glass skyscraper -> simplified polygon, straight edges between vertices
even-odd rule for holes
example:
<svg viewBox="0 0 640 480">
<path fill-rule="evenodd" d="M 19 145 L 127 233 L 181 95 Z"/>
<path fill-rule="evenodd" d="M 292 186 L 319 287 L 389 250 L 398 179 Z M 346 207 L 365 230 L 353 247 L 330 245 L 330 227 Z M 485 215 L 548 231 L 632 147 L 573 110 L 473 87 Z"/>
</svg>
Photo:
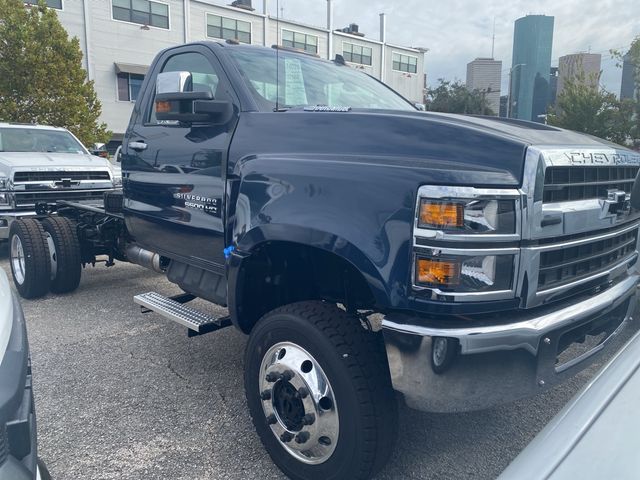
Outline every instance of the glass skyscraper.
<svg viewBox="0 0 640 480">
<path fill-rule="evenodd" d="M 550 71 L 553 35 L 554 17 L 542 15 L 528 15 L 515 21 L 512 65 L 510 73 L 510 117 L 540 122 L 543 120 L 538 116 L 546 114 L 550 91 Z"/>
</svg>

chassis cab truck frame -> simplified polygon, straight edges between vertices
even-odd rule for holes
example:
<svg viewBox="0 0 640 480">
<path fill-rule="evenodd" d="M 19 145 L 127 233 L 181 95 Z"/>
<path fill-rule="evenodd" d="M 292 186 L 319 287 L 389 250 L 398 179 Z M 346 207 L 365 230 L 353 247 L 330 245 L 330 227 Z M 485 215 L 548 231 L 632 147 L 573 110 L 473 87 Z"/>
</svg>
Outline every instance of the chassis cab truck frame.
<svg viewBox="0 0 640 480">
<path fill-rule="evenodd" d="M 607 142 L 536 123 L 420 112 L 383 84 L 337 61 L 328 62 L 290 50 L 204 42 L 164 50 L 154 61 L 142 87 L 122 148 L 123 195 L 108 197 L 103 210 L 62 202 L 56 208 L 61 230 L 72 233 L 76 257 L 57 255 L 56 265 L 32 252 L 69 244 L 54 233 L 52 243 L 37 240 L 38 221 L 32 219 L 22 234 L 32 255 L 12 255 L 13 270 L 28 279 L 38 272 L 63 280 L 76 264 L 94 262 L 97 256 L 136 263 L 163 273 L 186 293 L 169 299 L 153 292 L 136 295 L 135 302 L 184 325 L 194 336 L 232 325 L 249 335 L 245 359 L 245 385 L 248 407 L 261 440 L 276 464 L 291 478 L 371 478 L 390 457 L 398 423 L 395 391 L 400 393 L 410 407 L 430 412 L 458 412 L 485 408 L 545 391 L 614 350 L 639 327 L 632 315 L 636 305 L 639 214 L 628 199 L 640 165 L 640 155 Z M 212 318 L 185 304 L 196 296 L 228 307 L 228 317 Z"/>
</svg>

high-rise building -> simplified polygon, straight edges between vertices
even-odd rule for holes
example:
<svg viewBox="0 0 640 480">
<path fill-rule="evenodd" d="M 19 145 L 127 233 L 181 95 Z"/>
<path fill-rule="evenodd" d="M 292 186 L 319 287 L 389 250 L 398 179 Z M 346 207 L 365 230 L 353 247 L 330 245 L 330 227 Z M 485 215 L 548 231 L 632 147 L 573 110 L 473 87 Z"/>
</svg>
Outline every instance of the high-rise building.
<svg viewBox="0 0 640 480">
<path fill-rule="evenodd" d="M 487 105 L 493 112 L 496 116 L 499 114 L 500 106 L 501 76 L 502 62 L 491 58 L 477 58 L 467 64 L 466 86 L 470 90 L 478 90 L 484 97 Z"/>
<path fill-rule="evenodd" d="M 503 118 L 507 117 L 507 112 L 508 96 L 503 94 L 500 98 L 500 103 L 499 116 Z"/>
<path fill-rule="evenodd" d="M 633 64 L 631 55 L 628 52 L 623 58 L 622 82 L 621 86 L 620 99 L 633 99 L 634 97 L 635 90 L 640 87 L 639 85 L 636 85 L 635 78 L 636 68 L 639 68 Z"/>
<path fill-rule="evenodd" d="M 559 67 L 551 67 L 550 70 L 549 96 L 548 106 L 553 106 L 556 104 L 558 89 L 558 75 Z"/>
<path fill-rule="evenodd" d="M 601 69 L 601 54 L 579 53 L 562 56 L 559 58 L 557 96 L 561 95 L 568 80 L 581 83 L 594 89 L 597 89 L 599 82 L 599 77 Z"/>
<path fill-rule="evenodd" d="M 510 72 L 510 117 L 541 122 L 546 110 L 549 97 L 549 87 L 554 20 L 553 16 L 537 15 L 528 15 L 515 21 L 512 66 Z"/>
</svg>

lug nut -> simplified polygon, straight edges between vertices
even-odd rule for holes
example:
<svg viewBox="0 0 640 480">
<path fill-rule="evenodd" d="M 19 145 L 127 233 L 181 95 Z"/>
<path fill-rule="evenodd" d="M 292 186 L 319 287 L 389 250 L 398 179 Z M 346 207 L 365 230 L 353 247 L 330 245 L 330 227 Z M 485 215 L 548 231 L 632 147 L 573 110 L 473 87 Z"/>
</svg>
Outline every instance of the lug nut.
<svg viewBox="0 0 640 480">
<path fill-rule="evenodd" d="M 280 378 L 285 381 L 288 381 L 292 379 L 295 375 L 291 370 L 286 370 L 285 372 L 281 374 Z"/>
<path fill-rule="evenodd" d="M 308 432 L 301 432 L 297 434 L 295 438 L 296 443 L 300 444 L 304 443 L 308 441 L 310 437 L 310 433 Z"/>
<path fill-rule="evenodd" d="M 275 424 L 277 421 L 277 420 L 274 414 L 270 414 L 266 419 L 268 424 L 271 425 Z"/>
<path fill-rule="evenodd" d="M 276 372 L 271 372 L 267 374 L 265 378 L 266 381 L 271 383 L 275 382 L 280 379 L 280 374 Z"/>
<path fill-rule="evenodd" d="M 305 425 L 312 425 L 315 421 L 315 415 L 313 414 L 307 414 L 303 416 L 302 420 L 302 424 Z"/>
<path fill-rule="evenodd" d="M 298 391 L 299 396 L 303 399 L 307 397 L 309 394 L 309 392 L 307 388 L 305 387 L 301 387 Z"/>
<path fill-rule="evenodd" d="M 261 393 L 260 397 L 262 401 L 270 400 L 272 396 L 270 390 L 266 390 L 262 392 Z"/>
<path fill-rule="evenodd" d="M 287 443 L 291 441 L 294 437 L 294 435 L 289 432 L 285 432 L 281 434 L 280 438 L 282 442 Z"/>
</svg>

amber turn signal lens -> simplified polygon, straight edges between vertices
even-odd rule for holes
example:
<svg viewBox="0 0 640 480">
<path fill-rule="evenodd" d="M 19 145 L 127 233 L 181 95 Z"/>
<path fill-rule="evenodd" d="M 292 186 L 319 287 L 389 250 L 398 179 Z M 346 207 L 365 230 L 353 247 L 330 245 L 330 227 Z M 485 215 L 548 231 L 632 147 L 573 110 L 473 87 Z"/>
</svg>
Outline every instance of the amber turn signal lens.
<svg viewBox="0 0 640 480">
<path fill-rule="evenodd" d="M 156 101 L 156 112 L 163 113 L 169 113 L 171 110 L 171 103 L 167 101 Z"/>
<path fill-rule="evenodd" d="M 422 200 L 420 204 L 419 221 L 420 226 L 443 228 L 461 228 L 464 224 L 464 207 L 462 204 L 439 202 L 428 200 Z"/>
<path fill-rule="evenodd" d="M 418 283 L 432 285 L 436 286 L 451 287 L 458 285 L 460 281 L 460 274 L 461 268 L 460 263 L 453 261 L 447 261 L 418 258 L 417 263 Z"/>
</svg>

